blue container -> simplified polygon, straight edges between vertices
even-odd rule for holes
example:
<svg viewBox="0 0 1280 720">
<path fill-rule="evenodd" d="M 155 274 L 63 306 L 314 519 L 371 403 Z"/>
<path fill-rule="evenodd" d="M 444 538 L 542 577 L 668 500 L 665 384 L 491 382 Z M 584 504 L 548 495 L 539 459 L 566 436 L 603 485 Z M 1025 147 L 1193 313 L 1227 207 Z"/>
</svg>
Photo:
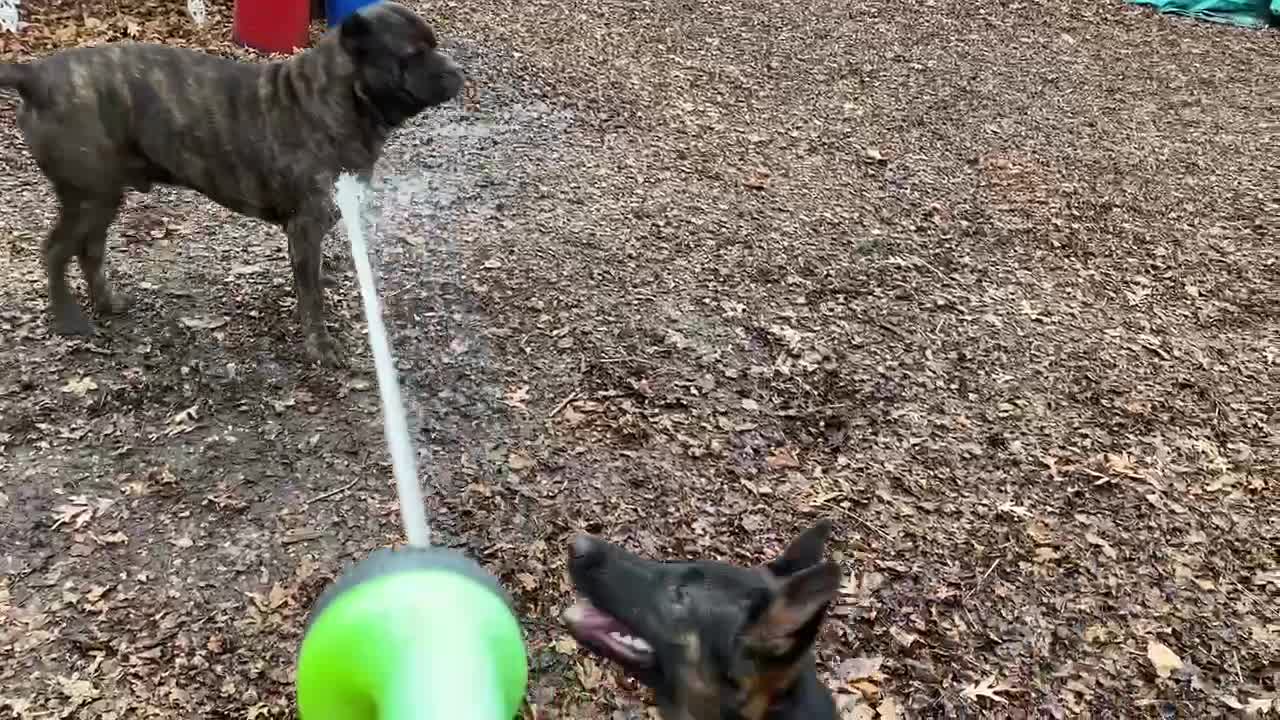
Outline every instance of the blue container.
<svg viewBox="0 0 1280 720">
<path fill-rule="evenodd" d="M 325 0 L 325 11 L 327 27 L 331 28 L 340 24 L 356 11 L 379 0 Z"/>
</svg>

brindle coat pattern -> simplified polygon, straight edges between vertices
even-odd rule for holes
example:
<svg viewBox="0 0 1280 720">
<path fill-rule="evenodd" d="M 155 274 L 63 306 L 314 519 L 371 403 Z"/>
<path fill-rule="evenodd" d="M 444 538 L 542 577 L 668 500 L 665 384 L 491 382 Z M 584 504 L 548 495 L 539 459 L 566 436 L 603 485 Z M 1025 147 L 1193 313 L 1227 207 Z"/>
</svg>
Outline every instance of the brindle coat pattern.
<svg viewBox="0 0 1280 720">
<path fill-rule="evenodd" d="M 102 315 L 121 311 L 127 303 L 111 289 L 104 266 L 106 234 L 128 189 L 146 192 L 156 183 L 191 188 L 230 210 L 277 224 L 286 234 L 307 354 L 330 367 L 345 362 L 325 326 L 321 278 L 322 242 L 337 219 L 331 191 L 342 170 L 368 178 L 391 131 L 422 110 L 455 98 L 464 83 L 463 73 L 448 55 L 439 50 L 433 30 L 406 7 L 387 1 L 368 6 L 325 35 L 315 46 L 279 63 L 248 63 L 164 45 L 125 43 L 66 50 L 26 65 L 0 65 L 0 85 L 16 88 L 24 100 L 17 120 L 29 149 L 58 196 L 59 216 L 43 247 L 52 324 L 60 334 L 88 334 L 94 331 L 69 292 L 64 267 L 75 256 L 83 273 L 94 309 Z"/>
<path fill-rule="evenodd" d="M 663 562 L 641 558 L 616 545 L 586 535 L 575 538 L 570 546 L 569 573 L 576 591 L 589 601 L 597 616 L 593 621 L 573 607 L 564 615 L 571 631 L 583 646 L 620 664 L 631 675 L 654 690 L 661 715 L 669 720 L 835 720 L 834 699 L 817 677 L 812 647 L 842 578 L 838 565 L 821 557 L 832 525 L 822 520 L 797 537 L 780 556 L 762 566 L 746 568 L 713 561 Z M 653 651 L 641 660 L 621 655 L 599 635 L 601 614 L 617 622 L 602 625 L 645 640 Z"/>
</svg>

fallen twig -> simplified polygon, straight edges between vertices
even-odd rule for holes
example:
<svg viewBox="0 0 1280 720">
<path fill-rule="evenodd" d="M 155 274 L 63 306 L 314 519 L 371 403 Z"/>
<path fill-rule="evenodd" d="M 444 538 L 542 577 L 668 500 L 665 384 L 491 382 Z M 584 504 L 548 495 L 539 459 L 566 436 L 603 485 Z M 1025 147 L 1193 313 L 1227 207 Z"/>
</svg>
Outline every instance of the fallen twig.
<svg viewBox="0 0 1280 720">
<path fill-rule="evenodd" d="M 892 537 L 884 530 L 872 524 L 855 512 L 846 508 L 837 505 L 827 500 L 823 500 L 820 504 L 836 510 L 846 515 L 887 540 L 892 540 Z"/>
<path fill-rule="evenodd" d="M 987 578 L 999 563 L 1001 558 L 996 558 L 992 563 L 986 572 L 982 576 L 974 587 L 965 595 L 964 600 L 966 601 L 980 588 Z"/>
<path fill-rule="evenodd" d="M 321 532 L 312 530 L 310 531 L 300 531 L 293 535 L 283 537 L 281 541 L 281 545 L 288 545 L 318 539 L 325 535 Z"/>
<path fill-rule="evenodd" d="M 326 492 L 311 499 L 304 503 L 308 505 L 315 502 L 326 499 L 350 489 L 360 480 L 358 478 L 346 485 Z"/>
<path fill-rule="evenodd" d="M 1259 598 L 1233 578 L 1225 578 L 1232 584 L 1247 598 L 1257 605 L 1261 612 L 1273 619 L 1280 619 L 1280 616 Z"/>
<path fill-rule="evenodd" d="M 547 418 L 552 419 L 562 412 L 571 402 L 578 398 L 579 394 L 579 390 L 574 390 L 565 398 L 548 414 Z"/>
</svg>

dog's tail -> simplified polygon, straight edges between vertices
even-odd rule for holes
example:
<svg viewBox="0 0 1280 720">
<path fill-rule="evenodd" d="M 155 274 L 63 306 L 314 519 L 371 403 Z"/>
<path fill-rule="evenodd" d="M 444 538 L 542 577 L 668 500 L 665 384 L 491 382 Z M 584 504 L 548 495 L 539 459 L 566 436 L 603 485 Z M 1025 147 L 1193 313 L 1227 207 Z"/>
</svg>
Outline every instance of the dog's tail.
<svg viewBox="0 0 1280 720">
<path fill-rule="evenodd" d="M 14 88 L 23 98 L 28 98 L 32 94 L 34 75 L 32 67 L 26 64 L 10 63 L 0 63 L 0 87 Z"/>
</svg>

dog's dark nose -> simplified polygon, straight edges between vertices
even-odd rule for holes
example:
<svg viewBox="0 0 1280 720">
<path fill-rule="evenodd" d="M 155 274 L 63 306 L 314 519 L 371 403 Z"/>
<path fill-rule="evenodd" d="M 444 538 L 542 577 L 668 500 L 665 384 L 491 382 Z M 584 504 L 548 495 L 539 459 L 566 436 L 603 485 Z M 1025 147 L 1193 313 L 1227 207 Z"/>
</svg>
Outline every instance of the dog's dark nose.
<svg viewBox="0 0 1280 720">
<path fill-rule="evenodd" d="M 456 97 L 464 87 L 466 80 L 465 71 L 446 53 L 438 52 L 440 63 L 437 73 L 445 94 L 449 98 Z"/>
<path fill-rule="evenodd" d="M 570 554 L 573 561 L 579 563 L 594 564 L 601 556 L 600 546 L 591 536 L 583 534 L 578 534 L 572 540 L 570 546 Z"/>
</svg>

